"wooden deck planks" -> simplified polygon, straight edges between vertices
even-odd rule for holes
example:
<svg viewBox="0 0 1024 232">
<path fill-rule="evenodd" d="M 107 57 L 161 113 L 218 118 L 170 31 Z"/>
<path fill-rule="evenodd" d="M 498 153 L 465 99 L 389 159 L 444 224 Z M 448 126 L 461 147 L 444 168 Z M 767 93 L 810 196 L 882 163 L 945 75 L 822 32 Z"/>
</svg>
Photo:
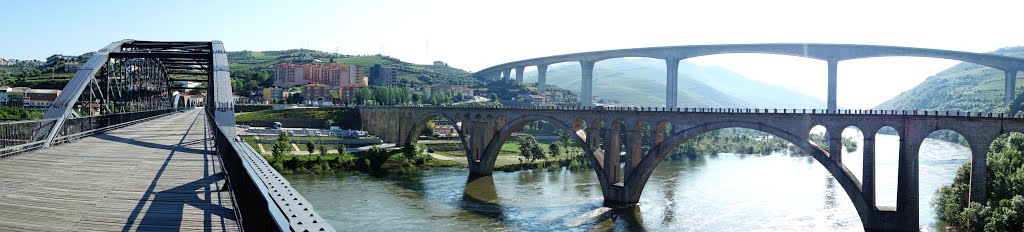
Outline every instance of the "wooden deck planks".
<svg viewBox="0 0 1024 232">
<path fill-rule="evenodd" d="M 230 190 L 225 188 L 219 158 L 212 153 L 213 146 L 202 111 L 195 110 L 172 115 L 87 138 L 71 143 L 0 159 L 0 231 L 120 231 L 125 230 L 222 231 L 238 231 Z"/>
</svg>

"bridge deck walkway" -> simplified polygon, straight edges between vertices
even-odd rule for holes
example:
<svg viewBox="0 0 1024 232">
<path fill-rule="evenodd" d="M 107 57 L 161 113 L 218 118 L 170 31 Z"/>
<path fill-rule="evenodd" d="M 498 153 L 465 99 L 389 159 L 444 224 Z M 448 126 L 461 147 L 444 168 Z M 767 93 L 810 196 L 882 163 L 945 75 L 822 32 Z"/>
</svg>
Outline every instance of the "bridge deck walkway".
<svg viewBox="0 0 1024 232">
<path fill-rule="evenodd" d="M 230 189 L 225 187 L 219 157 L 214 154 L 214 143 L 202 110 L 194 110 L 184 113 L 178 113 L 83 139 L 70 143 L 34 151 L 0 160 L 0 231 L 76 231 L 197 230 L 238 231 L 238 226 Z"/>
</svg>

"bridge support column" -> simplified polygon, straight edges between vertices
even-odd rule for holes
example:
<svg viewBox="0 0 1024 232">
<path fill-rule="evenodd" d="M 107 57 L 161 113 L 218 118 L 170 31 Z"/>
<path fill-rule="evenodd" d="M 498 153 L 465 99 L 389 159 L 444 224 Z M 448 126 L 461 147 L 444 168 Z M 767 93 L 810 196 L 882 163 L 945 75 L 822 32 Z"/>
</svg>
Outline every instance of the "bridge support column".
<svg viewBox="0 0 1024 232">
<path fill-rule="evenodd" d="M 975 202 L 983 204 L 987 201 L 987 154 L 993 141 L 998 137 L 998 132 L 993 132 L 985 134 L 974 134 L 968 142 L 972 152 L 971 169 L 969 187 L 969 198 L 970 202 Z"/>
<path fill-rule="evenodd" d="M 622 179 L 620 176 L 621 171 L 620 168 L 620 148 L 621 144 L 620 137 L 620 130 L 619 125 L 609 125 L 610 128 L 605 131 L 604 144 L 604 168 L 609 184 L 621 186 Z"/>
<path fill-rule="evenodd" d="M 547 65 L 537 65 L 538 78 L 537 85 L 538 92 L 543 94 L 546 90 L 546 79 Z"/>
<path fill-rule="evenodd" d="M 971 163 L 972 163 L 970 175 L 969 190 L 969 198 L 970 202 L 977 202 L 984 205 L 987 199 L 987 174 L 986 170 L 987 152 L 989 148 L 989 144 L 979 145 L 972 144 L 970 144 L 972 151 L 972 158 Z"/>
<path fill-rule="evenodd" d="M 1015 97 L 1016 78 L 1017 70 L 1005 70 L 1005 88 L 1004 92 L 1005 104 L 1011 104 Z"/>
<path fill-rule="evenodd" d="M 922 129 L 912 127 L 907 129 L 905 134 L 908 138 L 901 138 L 898 166 L 897 187 L 896 218 L 890 218 L 898 221 L 889 221 L 884 224 L 897 225 L 898 230 L 917 230 L 919 226 L 919 164 L 919 154 L 920 146 L 924 139 L 930 132 Z"/>
<path fill-rule="evenodd" d="M 519 84 L 523 84 L 524 82 L 524 71 L 525 67 L 517 67 L 515 68 L 516 74 L 516 80 Z"/>
<path fill-rule="evenodd" d="M 501 80 L 506 82 L 510 80 L 510 71 L 512 70 L 502 70 L 501 73 Z"/>
<path fill-rule="evenodd" d="M 863 160 L 862 191 L 865 201 L 868 205 L 868 209 L 877 210 L 875 198 L 875 144 L 875 134 L 871 133 L 864 133 L 863 146 L 862 153 L 863 151 Z"/>
<path fill-rule="evenodd" d="M 828 135 L 829 146 L 829 155 L 832 160 L 837 163 L 842 164 L 842 153 L 844 147 L 842 143 L 842 134 L 841 129 L 839 132 L 833 131 L 830 133 Z"/>
<path fill-rule="evenodd" d="M 834 59 L 827 60 L 828 70 L 828 85 L 827 108 L 830 113 L 834 113 L 837 108 L 836 92 L 837 86 L 837 70 L 838 60 Z"/>
<path fill-rule="evenodd" d="M 667 81 L 666 88 L 666 107 L 670 108 L 674 108 L 678 107 L 678 72 L 679 58 L 666 58 Z"/>
<path fill-rule="evenodd" d="M 588 107 L 593 106 L 592 100 L 593 100 L 592 92 L 593 90 L 593 76 L 594 62 L 590 61 L 580 61 L 582 73 L 580 104 L 581 107 Z"/>
<path fill-rule="evenodd" d="M 625 174 L 625 178 L 628 180 L 636 171 L 637 167 L 640 163 L 643 157 L 642 148 L 642 139 L 643 135 L 641 130 L 637 126 L 633 126 L 627 133 L 626 149 L 626 164 L 624 165 L 625 169 L 623 170 Z"/>
</svg>

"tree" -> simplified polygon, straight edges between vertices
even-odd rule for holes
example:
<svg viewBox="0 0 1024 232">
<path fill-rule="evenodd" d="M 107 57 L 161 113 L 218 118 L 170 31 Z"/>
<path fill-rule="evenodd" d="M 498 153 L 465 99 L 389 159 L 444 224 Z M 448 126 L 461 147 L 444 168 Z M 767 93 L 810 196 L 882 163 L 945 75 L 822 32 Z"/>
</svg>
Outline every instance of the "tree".
<svg viewBox="0 0 1024 232">
<path fill-rule="evenodd" d="M 387 150 L 378 146 L 373 146 L 366 152 L 360 153 L 360 159 L 363 164 L 370 170 L 368 171 L 376 172 L 380 171 L 381 166 L 393 155 Z"/>
<path fill-rule="evenodd" d="M 327 155 L 328 153 L 328 146 L 323 144 L 321 144 L 318 146 L 317 147 L 321 155 Z"/>
<path fill-rule="evenodd" d="M 434 130 L 433 125 L 429 124 L 427 124 L 421 131 L 420 135 L 427 136 L 433 136 L 434 132 Z"/>
<path fill-rule="evenodd" d="M 531 163 L 538 159 L 544 159 L 546 156 L 534 137 L 528 134 L 516 135 L 516 141 L 519 145 L 520 155 Z"/>
<path fill-rule="evenodd" d="M 953 182 L 949 185 L 940 187 L 932 203 L 939 217 L 958 231 L 1024 231 L 1024 156 L 1021 155 L 1024 150 L 1024 134 L 1012 133 L 1008 136 L 1000 137 L 994 141 L 987 155 L 986 168 L 986 175 L 988 201 L 980 203 L 974 202 L 967 204 L 969 196 L 971 163 L 966 163 L 958 170 Z"/>
<path fill-rule="evenodd" d="M 274 144 L 272 148 L 272 155 L 274 156 L 289 155 L 291 148 L 291 143 L 286 133 L 282 132 L 279 135 Z"/>
<path fill-rule="evenodd" d="M 316 145 L 311 139 L 306 141 L 308 142 L 305 145 L 307 149 L 308 152 L 312 154 L 315 150 L 316 149 Z"/>
<path fill-rule="evenodd" d="M 558 145 L 558 143 L 551 143 L 548 149 L 551 155 L 552 156 L 556 156 L 561 155 L 561 146 Z"/>
<path fill-rule="evenodd" d="M 491 93 L 490 96 L 490 101 L 492 102 L 496 102 L 498 101 L 498 97 L 496 93 Z"/>
</svg>

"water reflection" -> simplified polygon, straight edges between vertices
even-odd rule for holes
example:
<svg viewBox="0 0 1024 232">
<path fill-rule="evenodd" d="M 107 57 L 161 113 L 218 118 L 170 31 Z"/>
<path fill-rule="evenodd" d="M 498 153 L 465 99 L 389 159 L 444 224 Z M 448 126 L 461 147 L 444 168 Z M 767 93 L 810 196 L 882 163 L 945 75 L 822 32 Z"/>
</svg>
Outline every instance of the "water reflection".
<svg viewBox="0 0 1024 232">
<path fill-rule="evenodd" d="M 508 173 L 500 172 L 490 176 L 467 178 L 466 169 L 430 169 L 378 178 L 359 173 L 340 173 L 336 175 L 292 175 L 287 178 L 335 228 L 344 231 L 553 231 L 644 231 L 719 231 L 724 230 L 755 231 L 789 231 L 800 230 L 857 231 L 862 230 L 856 211 L 845 192 L 820 164 L 810 157 L 775 154 L 767 156 L 720 154 L 713 156 L 699 156 L 664 162 L 654 171 L 644 190 L 639 207 L 628 209 L 613 209 L 602 207 L 602 195 L 594 171 L 528 171 Z M 964 150 L 926 140 L 921 159 L 922 201 L 928 201 L 937 186 L 948 182 L 949 177 L 928 174 L 954 171 L 968 155 L 956 153 Z M 933 217 L 926 204 L 922 204 L 922 223 L 930 223 L 924 217 Z M 878 184 L 895 184 L 883 180 Z"/>
</svg>

